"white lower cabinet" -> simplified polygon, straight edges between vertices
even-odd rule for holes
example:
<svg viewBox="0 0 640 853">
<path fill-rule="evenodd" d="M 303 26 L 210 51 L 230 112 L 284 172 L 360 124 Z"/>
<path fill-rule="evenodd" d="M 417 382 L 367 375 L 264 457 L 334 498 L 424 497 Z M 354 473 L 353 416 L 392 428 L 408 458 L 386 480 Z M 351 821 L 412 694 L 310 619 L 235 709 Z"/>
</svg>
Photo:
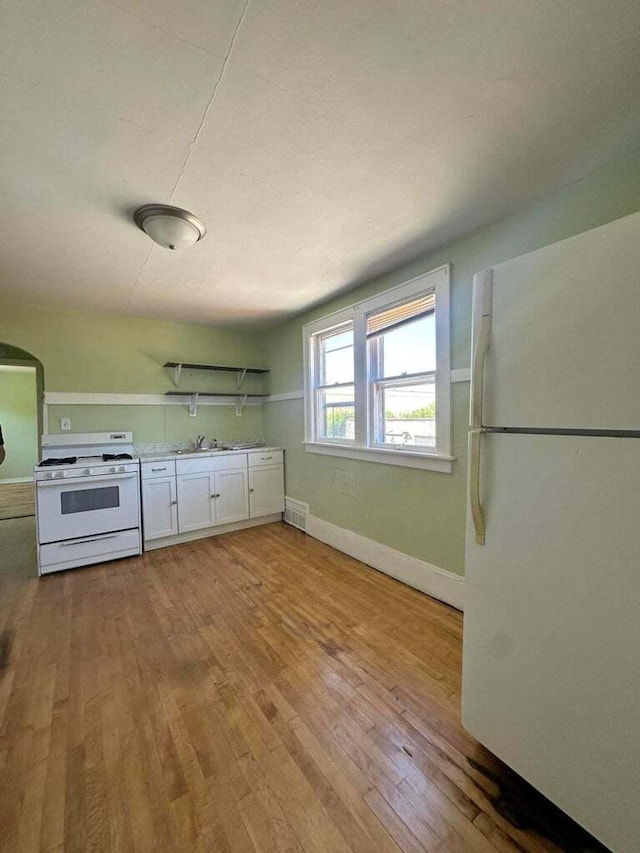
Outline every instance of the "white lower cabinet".
<svg viewBox="0 0 640 853">
<path fill-rule="evenodd" d="M 177 478 L 178 508 L 178 531 L 182 533 L 223 524 L 244 520 L 249 517 L 248 506 L 247 473 L 246 468 L 221 471 L 181 474 Z"/>
<path fill-rule="evenodd" d="M 178 534 L 176 480 L 175 475 L 143 479 L 142 490 L 144 537 L 146 541 Z"/>
<path fill-rule="evenodd" d="M 250 517 L 254 518 L 284 511 L 284 488 L 283 465 L 269 466 L 249 468 L 249 503 Z"/>
<path fill-rule="evenodd" d="M 241 469 L 218 471 L 215 475 L 215 508 L 216 524 L 224 524 L 247 519 L 249 515 L 248 484 L 247 471 L 246 467 Z"/>
<path fill-rule="evenodd" d="M 277 515 L 284 510 L 283 454 L 281 450 L 234 453 L 211 456 L 196 456 L 165 462 L 142 462 L 142 484 L 144 535 L 145 541 L 164 539 L 184 534 L 194 533 L 194 538 L 198 537 L 197 531 L 211 530 L 211 535 L 216 534 L 214 528 L 262 517 Z M 161 547 L 168 542 L 149 547 Z"/>
<path fill-rule="evenodd" d="M 178 528 L 180 533 L 196 530 L 216 525 L 215 512 L 215 477 L 214 473 L 200 472 L 202 473 L 182 474 L 177 476 L 178 510 Z"/>
</svg>

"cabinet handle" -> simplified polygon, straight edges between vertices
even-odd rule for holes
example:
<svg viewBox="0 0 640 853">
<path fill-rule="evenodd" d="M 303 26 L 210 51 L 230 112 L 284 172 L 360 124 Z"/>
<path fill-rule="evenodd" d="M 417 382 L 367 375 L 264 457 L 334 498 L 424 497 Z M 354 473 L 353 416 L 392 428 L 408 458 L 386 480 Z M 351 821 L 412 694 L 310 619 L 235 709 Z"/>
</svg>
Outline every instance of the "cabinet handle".
<svg viewBox="0 0 640 853">
<path fill-rule="evenodd" d="M 250 488 L 249 491 L 250 493 L 254 492 L 254 488 Z"/>
<path fill-rule="evenodd" d="M 267 461 L 272 459 L 274 457 L 270 456 L 266 456 L 268 457 L 263 456 L 262 458 L 261 456 L 261 461 Z"/>
<path fill-rule="evenodd" d="M 172 506 L 177 505 L 177 500 L 175 501 L 171 501 L 170 504 Z"/>
<path fill-rule="evenodd" d="M 219 498 L 220 496 L 220 494 L 212 494 L 211 497 L 212 499 Z"/>
<path fill-rule="evenodd" d="M 165 467 L 161 467 L 163 468 L 151 468 L 152 472 L 156 472 L 165 471 L 168 469 Z"/>
</svg>

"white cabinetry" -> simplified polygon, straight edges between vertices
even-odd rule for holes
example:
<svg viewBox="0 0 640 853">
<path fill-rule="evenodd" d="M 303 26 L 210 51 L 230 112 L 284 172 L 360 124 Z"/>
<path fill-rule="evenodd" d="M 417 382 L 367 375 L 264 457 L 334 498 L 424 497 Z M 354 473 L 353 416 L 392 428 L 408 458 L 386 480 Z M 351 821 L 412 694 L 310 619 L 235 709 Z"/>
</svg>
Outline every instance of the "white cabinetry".
<svg viewBox="0 0 640 853">
<path fill-rule="evenodd" d="M 215 505 L 216 519 L 215 523 L 219 525 L 243 520 L 249 518 L 248 481 L 246 467 L 239 469 L 225 470 L 215 473 L 216 498 Z"/>
<path fill-rule="evenodd" d="M 248 503 L 247 472 L 246 467 L 235 469 L 194 473 L 178 474 L 177 479 L 179 532 L 183 533 L 204 528 L 243 520 L 249 518 Z"/>
<path fill-rule="evenodd" d="M 254 520 L 264 518 L 264 523 L 277 520 L 284 507 L 283 452 L 278 450 L 271 451 L 264 450 L 248 453 L 236 452 L 187 457 L 163 462 L 142 462 L 142 481 L 144 538 L 150 547 L 163 547 L 170 544 L 262 523 Z"/>
<path fill-rule="evenodd" d="M 145 541 L 174 535 L 178 533 L 176 481 L 175 475 L 143 479 L 142 487 L 143 511 L 143 526 Z"/>
<path fill-rule="evenodd" d="M 213 526 L 216 522 L 215 517 L 215 474 L 207 472 L 183 474 L 177 475 L 178 513 L 179 532 L 181 533 Z"/>
<path fill-rule="evenodd" d="M 250 518 L 284 512 L 284 480 L 283 457 L 282 451 L 261 451 L 248 454 L 249 474 L 249 508 Z"/>
</svg>

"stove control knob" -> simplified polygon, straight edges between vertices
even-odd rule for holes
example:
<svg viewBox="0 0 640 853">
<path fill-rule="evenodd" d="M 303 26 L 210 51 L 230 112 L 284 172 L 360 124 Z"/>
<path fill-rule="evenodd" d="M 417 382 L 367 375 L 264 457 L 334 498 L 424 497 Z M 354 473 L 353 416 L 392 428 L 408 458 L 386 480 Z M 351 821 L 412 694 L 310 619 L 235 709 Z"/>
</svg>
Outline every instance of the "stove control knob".
<svg viewBox="0 0 640 853">
<path fill-rule="evenodd" d="M 64 478 L 66 475 L 64 471 L 59 471 L 55 472 L 55 478 Z"/>
<path fill-rule="evenodd" d="M 83 473 L 85 474 L 83 475 L 90 475 L 91 471 L 91 469 L 89 468 L 85 468 Z"/>
<path fill-rule="evenodd" d="M 123 473 L 126 472 L 126 466 L 124 465 L 120 465 L 116 468 L 119 473 Z"/>
</svg>

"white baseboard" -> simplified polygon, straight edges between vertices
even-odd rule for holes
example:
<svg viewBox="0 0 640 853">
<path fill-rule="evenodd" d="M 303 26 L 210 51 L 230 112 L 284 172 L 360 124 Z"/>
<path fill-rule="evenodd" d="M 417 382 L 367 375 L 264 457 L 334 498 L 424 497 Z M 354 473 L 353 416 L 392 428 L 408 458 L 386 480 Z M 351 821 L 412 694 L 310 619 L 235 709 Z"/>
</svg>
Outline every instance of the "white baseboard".
<svg viewBox="0 0 640 853">
<path fill-rule="evenodd" d="M 0 479 L 0 486 L 3 485 L 18 484 L 33 483 L 33 476 L 28 476 L 30 477 L 12 478 Z"/>
<path fill-rule="evenodd" d="M 464 610 L 464 578 L 449 571 L 436 566 L 309 514 L 307 518 L 306 529 L 307 534 L 414 588 L 419 590 L 460 610 Z"/>
</svg>

